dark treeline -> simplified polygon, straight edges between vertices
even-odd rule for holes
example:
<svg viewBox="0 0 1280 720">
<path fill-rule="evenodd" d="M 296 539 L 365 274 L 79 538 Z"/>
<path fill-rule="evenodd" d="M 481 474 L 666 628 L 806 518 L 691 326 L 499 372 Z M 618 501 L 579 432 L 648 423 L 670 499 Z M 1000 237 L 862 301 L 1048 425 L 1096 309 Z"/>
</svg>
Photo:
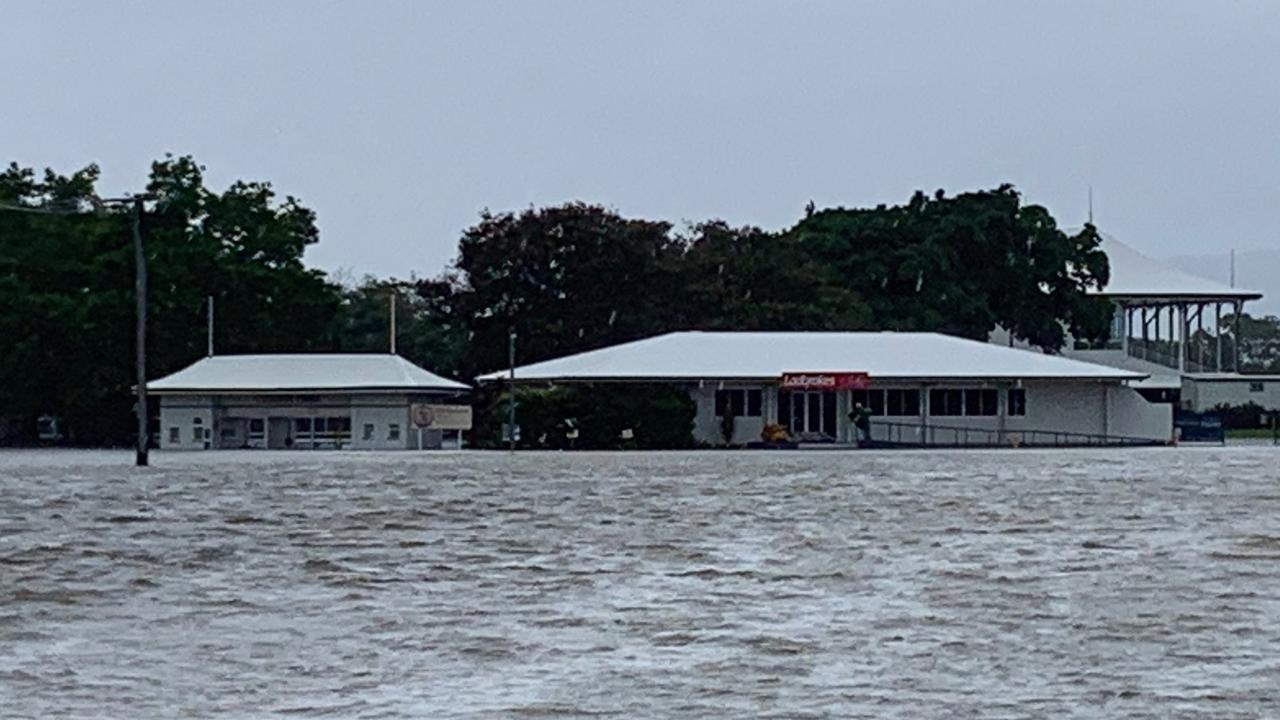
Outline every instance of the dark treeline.
<svg viewBox="0 0 1280 720">
<path fill-rule="evenodd" d="M 1068 235 L 1044 208 L 1024 203 L 1012 185 L 948 197 L 918 193 L 902 205 L 860 209 L 808 209 L 793 227 L 777 233 L 716 220 L 677 229 L 667 222 L 623 217 L 608 208 L 580 203 L 483 215 L 461 235 L 456 262 L 434 279 L 367 279 L 348 287 L 303 264 L 304 249 L 318 240 L 314 213 L 292 197 L 279 198 L 268 183 L 238 182 L 221 192 L 206 188 L 201 167 L 187 156 L 154 162 L 146 189 L 156 197 L 144 219 L 150 282 L 149 375 L 173 373 L 205 354 L 205 296 L 214 296 L 217 310 L 216 343 L 219 352 L 386 351 L 388 296 L 398 298 L 399 353 L 431 370 L 463 379 L 506 366 L 508 332 L 519 336 L 519 362 L 527 363 L 679 329 L 788 330 L 931 330 L 984 339 L 997 324 L 1051 353 L 1068 337 L 1090 338 L 1106 334 L 1110 308 L 1084 292 L 1107 282 L 1108 265 L 1093 227 Z M 29 436 L 38 415 L 62 416 L 79 444 L 126 444 L 131 433 L 132 253 L 127 210 L 100 202 L 94 165 L 67 176 L 12 166 L 0 174 L 0 414 L 10 434 Z"/>
</svg>

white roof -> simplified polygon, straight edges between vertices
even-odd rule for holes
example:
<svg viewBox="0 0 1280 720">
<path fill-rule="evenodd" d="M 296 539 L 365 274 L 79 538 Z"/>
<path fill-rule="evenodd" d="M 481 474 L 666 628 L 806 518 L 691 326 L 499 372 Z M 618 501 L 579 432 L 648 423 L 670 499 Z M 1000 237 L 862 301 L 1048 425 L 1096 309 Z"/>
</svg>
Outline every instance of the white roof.
<svg viewBox="0 0 1280 720">
<path fill-rule="evenodd" d="M 1167 264 L 1148 257 L 1129 246 L 1109 236 L 1102 235 L 1101 249 L 1108 255 L 1110 266 L 1110 280 L 1102 290 L 1090 291 L 1095 294 L 1118 298 L 1133 297 L 1209 298 L 1257 299 L 1262 295 L 1255 291 L 1236 288 L 1186 273 Z"/>
<path fill-rule="evenodd" d="M 516 368 L 516 380 L 549 380 L 777 379 L 785 372 L 866 372 L 874 378 L 929 379 L 1030 379 L 1035 378 L 1121 380 L 1142 380 L 1146 374 L 934 333 L 856 332 L 688 332 L 673 333 Z M 479 381 L 497 381 L 507 376 L 504 370 L 479 377 Z"/>
<path fill-rule="evenodd" d="M 468 386 L 431 373 L 397 355 L 385 354 L 271 354 L 267 355 L 227 355 L 207 357 L 171 375 L 148 383 L 148 390 L 160 393 L 199 392 L 243 392 L 349 390 L 467 390 Z"/>
</svg>

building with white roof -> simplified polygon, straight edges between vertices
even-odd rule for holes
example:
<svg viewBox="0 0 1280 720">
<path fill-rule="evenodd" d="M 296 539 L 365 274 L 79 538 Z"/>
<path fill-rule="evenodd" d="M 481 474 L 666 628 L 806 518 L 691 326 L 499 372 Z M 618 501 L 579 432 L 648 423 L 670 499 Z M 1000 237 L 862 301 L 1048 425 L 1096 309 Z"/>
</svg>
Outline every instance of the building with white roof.
<svg viewBox="0 0 1280 720">
<path fill-rule="evenodd" d="M 1098 347 L 1074 343 L 1063 351 L 1068 357 L 1147 374 L 1148 378 L 1135 386 L 1151 399 L 1171 403 L 1196 411 L 1211 410 L 1215 403 L 1239 404 L 1266 399 L 1276 380 L 1239 375 L 1240 319 L 1245 303 L 1263 297 L 1260 292 L 1238 288 L 1191 275 L 1145 255 L 1112 237 L 1103 236 L 1101 247 L 1110 260 L 1110 279 L 1106 286 L 1091 293 L 1111 300 L 1116 309 L 1108 341 Z M 1008 338 L 998 333 L 992 338 L 1001 343 Z M 1219 386 L 1212 388 L 1195 388 L 1207 384 Z"/>
<path fill-rule="evenodd" d="M 160 448 L 165 449 L 266 448 L 426 449 L 460 445 L 460 431 L 470 428 L 469 386 L 434 374 L 394 354 L 277 354 L 269 355 L 226 355 L 207 357 L 178 372 L 148 383 L 149 393 L 160 397 Z"/>
<path fill-rule="evenodd" d="M 515 368 L 516 384 L 595 383 L 663 383 L 687 388 L 698 409 L 692 431 L 696 440 L 710 444 L 745 444 L 760 440 L 766 425 L 780 423 L 795 439 L 841 443 L 859 441 L 850 414 L 859 403 L 871 411 L 871 438 L 877 442 L 910 445 L 1062 445 L 1168 441 L 1172 407 L 1149 402 L 1130 386 L 1147 378 L 1144 373 L 933 333 L 859 332 L 692 332 L 673 333 Z M 481 383 L 508 382 L 506 371 L 479 377 Z"/>
</svg>

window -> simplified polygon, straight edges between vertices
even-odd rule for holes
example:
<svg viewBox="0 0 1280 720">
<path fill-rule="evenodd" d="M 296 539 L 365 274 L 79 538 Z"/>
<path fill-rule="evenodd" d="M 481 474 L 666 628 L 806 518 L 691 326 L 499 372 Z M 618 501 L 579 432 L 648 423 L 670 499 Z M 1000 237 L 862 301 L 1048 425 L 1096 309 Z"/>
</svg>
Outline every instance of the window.
<svg viewBox="0 0 1280 720">
<path fill-rule="evenodd" d="M 375 430 L 375 425 L 371 423 L 367 423 L 363 425 L 362 438 L 365 441 L 370 441 L 373 439 Z"/>
<path fill-rule="evenodd" d="M 885 402 L 886 414 L 890 416 L 919 416 L 920 394 L 918 390 L 910 389 L 887 389 L 885 393 Z"/>
<path fill-rule="evenodd" d="M 934 388 L 930 390 L 929 399 L 929 414 L 935 416 L 962 416 L 964 411 L 963 391 L 959 389 Z"/>
<path fill-rule="evenodd" d="M 851 409 L 859 404 L 869 409 L 873 416 L 915 416 L 919 415 L 920 399 L 920 391 L 912 389 L 876 389 L 872 390 L 851 390 Z"/>
<path fill-rule="evenodd" d="M 762 417 L 762 391 L 758 389 L 726 389 L 716 391 L 715 400 L 716 416 L 725 417 L 727 413 L 737 417 Z"/>
<path fill-rule="evenodd" d="M 1264 392 L 1265 388 L 1264 383 L 1260 382 L 1251 382 L 1249 385 L 1249 392 Z"/>
<path fill-rule="evenodd" d="M 393 423 L 388 426 L 388 434 L 387 439 L 390 441 L 396 441 L 400 439 L 400 425 Z"/>
<path fill-rule="evenodd" d="M 180 428 L 176 427 L 169 427 L 169 444 L 180 444 Z"/>
<path fill-rule="evenodd" d="M 196 417 L 193 421 L 191 440 L 194 442 L 202 442 L 204 438 L 204 429 L 201 425 L 201 419 Z"/>
<path fill-rule="evenodd" d="M 264 433 L 264 421 L 260 418 L 255 418 L 249 420 L 249 433 Z"/>
<path fill-rule="evenodd" d="M 966 389 L 964 393 L 965 399 L 965 416 L 994 416 L 998 414 L 998 392 L 994 389 Z"/>
<path fill-rule="evenodd" d="M 1026 416 L 1026 394 L 1025 389 L 1019 388 L 1012 388 L 1008 390 L 1007 400 L 1008 404 L 1007 415 L 1012 416 Z"/>
<path fill-rule="evenodd" d="M 299 433 L 310 433 L 312 429 L 312 422 L 311 418 L 295 418 L 295 430 Z"/>
</svg>

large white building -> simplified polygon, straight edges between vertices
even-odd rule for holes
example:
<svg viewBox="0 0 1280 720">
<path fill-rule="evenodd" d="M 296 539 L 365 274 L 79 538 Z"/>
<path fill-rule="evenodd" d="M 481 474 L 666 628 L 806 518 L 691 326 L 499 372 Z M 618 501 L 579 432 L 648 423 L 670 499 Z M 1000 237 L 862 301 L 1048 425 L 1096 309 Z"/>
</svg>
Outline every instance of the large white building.
<svg viewBox="0 0 1280 720">
<path fill-rule="evenodd" d="M 274 448 L 422 449 L 460 446 L 460 431 L 470 428 L 469 386 L 435 375 L 393 354 L 287 354 L 279 355 L 227 355 L 207 357 L 178 372 L 149 383 L 149 392 L 160 398 L 160 449 Z"/>
<path fill-rule="evenodd" d="M 1151 399 L 1195 411 L 1211 410 L 1218 404 L 1243 405 L 1250 402 L 1280 410 L 1275 398 L 1280 394 L 1280 376 L 1240 375 L 1239 322 L 1227 322 L 1240 317 L 1246 302 L 1263 297 L 1256 291 L 1226 285 L 1192 275 L 1143 254 L 1112 237 L 1104 236 L 1101 247 L 1109 259 L 1110 279 L 1105 287 L 1090 293 L 1112 301 L 1115 311 L 1108 341 L 1096 346 L 1072 341 L 1062 352 L 1067 357 L 1147 374 L 1147 379 L 1134 386 Z M 1008 335 L 999 330 L 991 336 L 994 343 L 1008 344 Z"/>
<path fill-rule="evenodd" d="M 516 384 L 611 383 L 664 383 L 686 388 L 697 405 L 694 439 L 710 444 L 744 444 L 760 440 L 766 424 L 781 423 L 797 440 L 856 443 L 855 429 L 848 415 L 858 402 L 872 410 L 872 439 L 906 445 L 1063 445 L 1164 442 L 1170 439 L 1172 405 L 1150 402 L 1132 387 L 1149 377 L 1144 373 L 933 333 L 856 332 L 678 332 L 516 368 Z M 507 382 L 507 372 L 479 377 L 481 383 Z"/>
</svg>

